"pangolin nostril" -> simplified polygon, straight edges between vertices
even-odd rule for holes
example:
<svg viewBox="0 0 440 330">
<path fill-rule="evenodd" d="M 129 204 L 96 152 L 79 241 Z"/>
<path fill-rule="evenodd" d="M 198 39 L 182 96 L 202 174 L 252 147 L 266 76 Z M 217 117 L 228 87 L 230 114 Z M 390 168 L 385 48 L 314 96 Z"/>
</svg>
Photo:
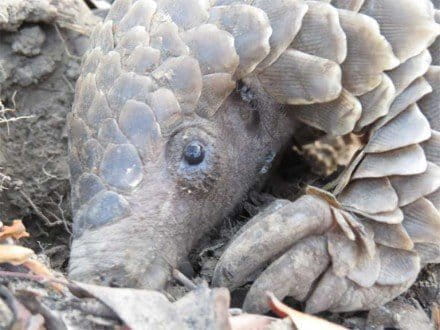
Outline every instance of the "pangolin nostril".
<svg viewBox="0 0 440 330">
<path fill-rule="evenodd" d="M 183 155 L 186 162 L 190 165 L 197 165 L 201 163 L 204 159 L 205 155 L 205 152 L 203 147 L 200 143 L 196 142 L 192 142 L 186 146 Z"/>
</svg>

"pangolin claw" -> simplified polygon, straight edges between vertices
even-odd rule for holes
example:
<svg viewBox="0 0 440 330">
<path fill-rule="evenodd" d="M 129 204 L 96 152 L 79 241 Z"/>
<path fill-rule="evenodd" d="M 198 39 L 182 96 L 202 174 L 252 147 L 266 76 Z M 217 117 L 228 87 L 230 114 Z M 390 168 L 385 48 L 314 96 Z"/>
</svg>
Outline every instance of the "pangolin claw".
<svg viewBox="0 0 440 330">
<path fill-rule="evenodd" d="M 227 286 L 232 289 L 245 283 L 250 276 L 257 274 L 257 278 L 253 283 L 245 299 L 243 308 L 248 312 L 263 313 L 269 310 L 265 292 L 271 290 L 279 300 L 289 296 L 298 301 L 306 301 L 306 312 L 315 313 L 327 310 L 334 311 L 348 311 L 368 309 L 381 305 L 405 291 L 415 280 L 420 269 L 420 259 L 417 253 L 375 245 L 371 228 L 359 221 L 354 215 L 330 205 L 327 201 L 316 196 L 305 195 L 294 202 L 284 201 L 281 207 L 279 200 L 251 220 L 233 239 L 219 261 L 214 273 L 213 284 Z M 260 272 L 268 262 L 269 266 Z"/>
</svg>

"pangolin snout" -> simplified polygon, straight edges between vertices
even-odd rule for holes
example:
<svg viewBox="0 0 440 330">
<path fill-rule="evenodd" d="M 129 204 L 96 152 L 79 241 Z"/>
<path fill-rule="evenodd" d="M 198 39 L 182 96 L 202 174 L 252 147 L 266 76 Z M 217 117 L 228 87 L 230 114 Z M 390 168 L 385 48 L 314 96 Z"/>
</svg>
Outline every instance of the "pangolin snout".
<svg viewBox="0 0 440 330">
<path fill-rule="evenodd" d="M 173 194 L 168 192 L 163 181 L 146 183 L 137 192 L 125 197 L 127 204 L 127 213 L 120 218 L 105 224 L 99 224 L 95 222 L 87 228 L 77 229 L 79 235 L 73 240 L 69 271 L 71 278 L 82 281 L 114 286 L 158 289 L 162 288 L 167 282 L 172 269 L 178 267 L 180 262 L 188 253 L 193 236 L 186 223 L 188 215 L 172 200 Z M 101 212 L 108 213 L 116 210 L 114 206 L 109 205 Z M 87 216 L 86 220 L 96 219 L 97 213 Z"/>
<path fill-rule="evenodd" d="M 115 286 L 161 289 L 167 282 L 173 268 L 178 268 L 197 240 L 217 222 L 225 212 L 225 208 L 220 206 L 218 194 L 228 197 L 221 188 L 225 174 L 220 170 L 223 159 L 217 150 L 219 142 L 214 132 L 192 126 L 184 128 L 163 143 L 156 144 L 157 154 L 155 158 L 144 157 L 139 165 L 131 162 L 130 154 L 114 152 L 110 162 L 105 165 L 113 184 L 120 184 L 118 189 L 108 190 L 104 188 L 80 207 L 76 212 L 74 222 L 74 234 L 69 271 L 71 278 L 82 281 Z M 78 187 L 91 191 L 94 186 L 93 174 L 88 174 L 89 181 L 84 179 L 84 174 L 78 181 Z M 134 188 L 128 184 L 136 184 Z M 141 175 L 136 174 L 139 170 Z"/>
</svg>

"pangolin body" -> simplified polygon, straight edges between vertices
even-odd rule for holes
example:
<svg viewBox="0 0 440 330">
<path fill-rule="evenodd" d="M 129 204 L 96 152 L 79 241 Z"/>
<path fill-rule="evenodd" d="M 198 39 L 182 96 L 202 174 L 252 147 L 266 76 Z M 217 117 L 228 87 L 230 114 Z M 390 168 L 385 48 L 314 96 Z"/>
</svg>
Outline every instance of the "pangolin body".
<svg viewBox="0 0 440 330">
<path fill-rule="evenodd" d="M 268 288 L 281 298 L 290 294 L 299 300 L 308 300 L 308 311 L 367 309 L 386 302 L 407 289 L 414 281 L 422 265 L 440 261 L 440 58 L 436 38 L 440 33 L 438 2 L 426 0 L 350 0 L 345 1 L 263 0 L 116 0 L 105 21 L 96 28 L 91 37 L 91 48 L 84 57 L 72 113 L 69 119 L 69 147 L 75 236 L 72 248 L 70 271 L 73 278 L 123 285 L 159 288 L 167 282 L 170 266 L 177 267 L 197 240 L 231 211 L 251 186 L 268 156 L 279 149 L 292 136 L 298 123 L 305 123 L 336 137 L 354 132 L 367 136 L 367 141 L 345 169 L 331 193 L 314 190 L 294 202 L 277 201 L 240 230 L 220 260 L 214 278 L 215 284 L 233 287 L 244 283 L 248 275 L 275 257 L 286 252 L 264 271 L 250 290 L 245 308 L 262 312 L 261 294 Z M 271 288 L 274 271 L 284 287 Z M 305 285 L 286 284 L 291 278 Z"/>
</svg>

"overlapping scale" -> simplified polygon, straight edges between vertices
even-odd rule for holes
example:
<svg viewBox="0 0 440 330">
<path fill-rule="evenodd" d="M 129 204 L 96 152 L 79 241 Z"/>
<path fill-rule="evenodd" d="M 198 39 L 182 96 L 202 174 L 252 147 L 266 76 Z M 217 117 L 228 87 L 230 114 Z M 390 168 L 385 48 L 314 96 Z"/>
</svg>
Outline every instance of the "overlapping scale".
<svg viewBox="0 0 440 330">
<path fill-rule="evenodd" d="M 431 62 L 431 56 L 428 50 L 424 50 L 419 54 L 410 58 L 396 68 L 390 71 L 387 71 L 387 74 L 392 81 L 396 90 L 396 96 L 402 92 L 416 79 L 420 77 L 425 74 L 428 69 Z"/>
<path fill-rule="evenodd" d="M 440 166 L 440 132 L 432 130 L 431 133 L 431 138 L 428 140 L 422 143 L 421 145 L 424 150 L 427 160 L 437 165 L 438 166 Z"/>
<path fill-rule="evenodd" d="M 98 131 L 98 139 L 102 145 L 106 145 L 110 143 L 113 144 L 121 144 L 128 143 L 128 139 L 124 136 L 119 127 L 115 119 L 105 119 L 102 123 Z"/>
<path fill-rule="evenodd" d="M 132 71 L 139 74 L 146 74 L 152 71 L 159 65 L 160 61 L 160 51 L 154 48 L 146 46 L 140 45 L 135 47 L 129 56 L 124 63 L 127 70 Z"/>
<path fill-rule="evenodd" d="M 419 100 L 425 95 L 431 92 L 432 88 L 430 84 L 421 76 L 412 83 L 401 93 L 395 98 L 388 111 L 387 115 L 380 119 L 378 121 L 375 125 L 375 127 L 380 127 L 395 117 L 400 113 L 406 109 L 412 104 L 417 102 Z"/>
<path fill-rule="evenodd" d="M 123 34 L 115 50 L 119 52 L 121 55 L 123 62 L 125 62 L 126 58 L 129 57 L 136 47 L 140 46 L 148 46 L 150 40 L 149 38 L 149 34 L 143 26 L 136 26 L 131 29 Z"/>
<path fill-rule="evenodd" d="M 76 90 L 77 100 L 73 106 L 74 111 L 81 116 L 85 116 L 89 108 L 92 103 L 94 98 L 97 91 L 96 81 L 94 73 L 89 73 L 81 78 L 79 86 Z"/>
<path fill-rule="evenodd" d="M 92 173 L 97 173 L 102 157 L 104 149 L 96 139 L 92 138 L 87 141 L 80 149 L 79 155 L 82 160 L 85 169 Z"/>
<path fill-rule="evenodd" d="M 145 103 L 133 100 L 128 100 L 122 108 L 118 121 L 118 125 L 123 133 L 137 149 L 140 155 L 145 158 L 154 155 L 154 149 L 157 145 L 160 138 L 160 128 L 153 112 L 149 106 Z"/>
<path fill-rule="evenodd" d="M 425 196 L 434 206 L 435 207 L 440 211 L 440 189 L 439 189 L 433 193 L 429 195 Z"/>
<path fill-rule="evenodd" d="M 400 62 L 394 55 L 390 45 L 387 41 L 380 33 L 379 26 L 375 20 L 368 16 L 341 9 L 339 12 L 339 17 L 340 23 L 347 37 L 347 56 L 345 60 L 341 65 L 342 69 L 342 81 L 344 88 L 356 96 L 364 94 L 370 91 L 379 85 L 382 79 L 382 72 L 396 67 Z"/>
<path fill-rule="evenodd" d="M 110 108 L 107 102 L 107 99 L 104 93 L 99 90 L 95 95 L 95 96 L 88 110 L 86 115 L 89 125 L 95 128 L 95 129 L 99 129 L 99 126 L 105 119 L 113 117 L 113 112 Z"/>
<path fill-rule="evenodd" d="M 120 76 L 122 72 L 121 63 L 121 58 L 119 53 L 115 51 L 111 51 L 103 57 L 100 62 L 97 69 L 96 76 L 96 83 L 98 87 L 102 92 L 106 92 L 110 90 L 115 80 Z"/>
<path fill-rule="evenodd" d="M 262 62 L 257 66 L 256 71 L 259 72 L 273 63 L 288 47 L 302 26 L 302 21 L 305 14 L 308 10 L 308 6 L 303 0 L 276 0 L 272 1 L 262 0 L 254 0 L 252 5 L 262 9 L 268 17 L 272 31 L 269 41 L 270 47 L 270 52 Z"/>
<path fill-rule="evenodd" d="M 202 85 L 202 76 L 198 61 L 190 56 L 182 56 L 178 57 L 172 57 L 163 62 L 157 69 L 152 72 L 152 76 L 157 82 L 173 91 L 175 96 L 178 101 L 183 112 L 192 112 L 197 103 L 201 93 Z"/>
<path fill-rule="evenodd" d="M 345 277 L 340 277 L 333 273 L 332 269 L 330 267 L 324 274 L 317 284 L 310 297 L 308 298 L 305 311 L 308 313 L 317 313 L 329 309 L 340 301 L 349 286 L 348 281 Z"/>
<path fill-rule="evenodd" d="M 197 59 L 202 74 L 221 73 L 229 73 L 234 74 L 239 64 L 239 59 L 234 46 L 234 37 L 229 33 L 220 29 L 216 25 L 210 24 L 205 24 L 187 31 L 181 34 L 182 39 L 188 46 L 192 55 Z M 171 57 L 166 61 L 172 61 Z"/>
<path fill-rule="evenodd" d="M 424 243 L 416 243 L 414 247 L 414 250 L 419 254 L 421 261 L 421 263 L 423 266 L 429 263 L 440 263 L 440 245 L 436 244 Z"/>
<path fill-rule="evenodd" d="M 427 243 L 440 244 L 440 213 L 431 202 L 424 198 L 420 198 L 414 202 L 403 207 L 404 216 L 404 220 L 402 223 L 413 242 L 418 243 Z"/>
<path fill-rule="evenodd" d="M 161 55 L 164 60 L 170 56 L 181 56 L 189 54 L 189 49 L 187 45 L 183 42 L 179 34 L 179 30 L 177 25 L 173 22 L 166 21 L 159 24 L 151 33 L 151 46 L 156 50 L 160 51 Z"/>
<path fill-rule="evenodd" d="M 379 253 L 375 253 L 374 257 L 370 257 L 364 253 L 358 258 L 356 266 L 347 274 L 347 278 L 351 280 L 359 285 L 363 287 L 369 287 L 373 286 L 376 282 L 379 276 L 381 268 L 380 255 Z"/>
<path fill-rule="evenodd" d="M 95 195 L 101 191 L 105 189 L 105 187 L 102 182 L 100 178 L 94 174 L 84 173 L 79 178 L 77 189 L 78 198 L 81 204 L 88 202 Z"/>
<path fill-rule="evenodd" d="M 123 144 L 117 145 L 109 144 L 104 153 L 100 168 L 100 174 L 104 181 L 111 186 L 117 189 L 124 190 L 130 190 L 136 187 L 141 181 L 143 177 L 142 167 L 142 163 L 135 147 L 130 144 Z"/>
<path fill-rule="evenodd" d="M 380 260 L 381 264 L 377 283 L 381 285 L 398 285 L 416 276 L 420 269 L 420 259 L 417 253 L 405 250 L 391 248 L 379 245 Z"/>
<path fill-rule="evenodd" d="M 356 122 L 356 130 L 360 130 L 364 127 L 372 123 L 381 117 L 387 114 L 389 110 L 389 108 L 395 97 L 396 92 L 395 87 L 393 83 L 387 74 L 382 74 L 382 80 L 380 84 L 375 88 L 371 91 L 364 94 L 358 97 L 362 107 L 362 111 L 360 119 Z"/>
<path fill-rule="evenodd" d="M 154 81 L 149 77 L 141 75 L 136 74 L 132 72 L 125 72 L 120 75 L 113 83 L 113 85 L 107 94 L 108 103 L 111 109 L 118 113 L 127 101 L 132 99 L 139 101 L 145 101 L 148 94 L 150 92 L 154 89 Z"/>
<path fill-rule="evenodd" d="M 339 65 L 335 62 L 301 52 L 292 49 L 288 49 L 270 66 L 259 74 L 258 78 L 266 91 L 280 103 L 289 104 L 309 104 L 330 101 L 338 97 L 341 91 L 341 71 Z"/>
<path fill-rule="evenodd" d="M 426 43 L 415 53 L 406 52 L 402 50 L 398 57 L 404 63 L 387 73 L 395 88 L 395 96 L 391 91 L 388 96 L 392 103 L 376 110 L 378 115 L 366 124 L 358 123 L 358 130 L 373 122 L 373 132 L 364 150 L 367 155 L 361 157 L 354 171 L 348 171 L 347 181 L 354 180 L 338 193 L 338 199 L 342 204 L 354 183 L 367 185 L 367 181 L 388 178 L 397 197 L 398 205 L 388 204 L 390 208 L 395 208 L 391 213 L 404 215 L 402 223 L 391 221 L 382 222 L 387 218 L 381 218 L 381 213 L 374 209 L 358 211 L 352 204 L 347 207 L 350 211 L 363 215 L 373 230 L 376 243 L 380 246 L 381 261 L 380 274 L 376 283 L 384 285 L 398 285 L 415 276 L 419 270 L 419 259 L 422 264 L 440 261 L 436 254 L 440 249 L 440 217 L 437 209 L 440 203 L 440 174 L 438 165 L 440 154 L 440 135 L 434 129 L 440 123 L 439 110 L 438 90 L 440 74 L 436 67 L 429 67 L 431 57 L 426 48 L 429 43 L 426 39 L 415 42 Z M 359 190 L 359 197 L 353 200 L 360 202 L 364 196 L 376 195 L 377 200 L 391 200 L 385 192 L 374 192 L 380 185 L 372 189 L 368 187 Z M 398 42 L 410 44 L 409 40 L 399 40 Z M 367 205 L 380 206 L 380 202 Z M 360 97 L 361 102 L 368 95 Z M 383 34 L 383 24 L 379 25 Z M 398 175 L 392 175 L 396 172 L 402 172 Z M 360 122 L 366 115 L 362 114 Z M 410 254 L 402 252 L 411 250 Z M 369 108 L 364 105 L 363 110 Z M 362 283 L 354 281 L 362 286 Z"/>
<path fill-rule="evenodd" d="M 354 173 L 353 179 L 384 177 L 392 175 L 411 175 L 423 173 L 427 167 L 426 159 L 422 148 L 418 145 L 410 145 L 410 146 L 381 153 L 367 154 Z"/>
<path fill-rule="evenodd" d="M 332 212 L 332 215 L 335 221 L 338 225 L 340 230 L 344 233 L 345 237 L 352 241 L 356 240 L 355 234 L 349 223 L 347 221 L 345 216 L 344 216 L 346 212 L 343 211 L 339 209 L 333 207 L 331 208 Z"/>
<path fill-rule="evenodd" d="M 423 113 L 431 124 L 432 129 L 439 131 L 440 129 L 440 66 L 430 66 L 427 72 L 424 77 L 433 89 L 431 93 L 423 97 L 418 103 L 419 106 Z"/>
<path fill-rule="evenodd" d="M 293 110 L 298 119 L 309 125 L 324 131 L 329 134 L 335 136 L 339 136 L 344 135 L 352 131 L 362 112 L 362 107 L 358 99 L 344 89 L 336 100 L 330 102 L 299 106 Z"/>
<path fill-rule="evenodd" d="M 86 53 L 84 56 L 82 67 L 82 75 L 86 75 L 89 73 L 94 73 L 96 70 L 103 56 L 103 53 L 100 48 L 94 48 Z"/>
<path fill-rule="evenodd" d="M 440 167 L 432 163 L 428 162 L 427 170 L 421 174 L 417 175 L 407 176 L 394 176 L 390 177 L 391 183 L 398 196 L 399 202 L 399 206 L 403 206 L 413 202 L 420 198 L 436 191 L 440 186 Z"/>
<path fill-rule="evenodd" d="M 213 7 L 210 11 L 210 16 L 208 22 L 214 24 L 220 29 L 228 32 L 233 36 L 235 49 L 239 57 L 239 64 L 234 76 L 238 79 L 252 72 L 261 61 L 268 55 L 270 50 L 269 39 L 272 33 L 272 29 L 268 18 L 265 12 L 258 8 L 248 5 L 236 4 L 234 5 Z"/>
<path fill-rule="evenodd" d="M 361 211 L 357 209 L 352 209 L 348 207 L 345 207 L 347 210 L 353 212 L 366 218 L 374 220 L 380 223 L 393 224 L 398 224 L 402 222 L 404 218 L 403 213 L 400 208 L 396 208 L 395 210 L 389 212 L 369 213 Z"/>
<path fill-rule="evenodd" d="M 365 148 L 365 152 L 370 153 L 378 153 L 393 150 L 422 142 L 428 140 L 431 135 L 431 129 L 428 121 L 420 111 L 416 104 L 413 104 L 404 111 L 391 120 L 385 125 L 374 132 Z"/>
<path fill-rule="evenodd" d="M 106 20 L 99 29 L 97 33 L 96 34 L 96 39 L 94 42 L 95 45 L 99 44 L 99 48 L 105 53 L 106 53 L 113 50 L 115 46 L 115 42 L 113 32 L 113 22 L 108 20 Z"/>
<path fill-rule="evenodd" d="M 387 178 L 369 178 L 371 179 L 360 180 L 356 180 L 350 183 L 338 197 L 339 202 L 346 206 L 368 213 L 390 212 L 397 208 L 398 204 L 398 196 Z M 364 193 L 367 191 L 369 192 L 368 194 Z"/>
<path fill-rule="evenodd" d="M 113 4 L 108 13 L 106 19 L 106 21 L 111 21 L 118 22 L 124 17 L 131 7 L 132 3 L 132 0 L 115 0 Z"/>
<path fill-rule="evenodd" d="M 379 23 L 381 32 L 392 46 L 394 54 L 403 62 L 412 57 L 420 53 L 430 45 L 440 33 L 440 26 L 433 21 L 434 13 L 433 6 L 430 0 L 420 0 L 416 1 L 410 0 L 402 0 L 398 1 L 392 0 L 366 0 L 361 10 L 361 12 L 372 17 Z"/>
<path fill-rule="evenodd" d="M 162 13 L 157 19 L 166 20 L 171 20 L 178 25 L 180 30 L 187 30 L 192 28 L 197 27 L 206 22 L 209 17 L 208 9 L 210 5 L 210 1 L 206 0 L 187 0 L 183 1 L 169 0 L 155 0 L 158 6 L 158 10 Z"/>
<path fill-rule="evenodd" d="M 393 248 L 400 249 L 408 250 L 412 250 L 414 246 L 413 242 L 408 234 L 402 224 L 386 224 L 375 221 L 366 220 L 374 232 L 374 239 L 376 243 Z"/>
<path fill-rule="evenodd" d="M 327 241 L 327 248 L 332 260 L 332 269 L 334 274 L 340 277 L 346 276 L 357 264 L 360 253 L 360 247 L 357 242 L 349 239 L 342 231 L 338 230 L 332 230 L 326 233 Z"/>
<path fill-rule="evenodd" d="M 146 31 L 148 31 L 150 26 L 151 21 L 153 16 L 156 11 L 157 6 L 155 1 L 151 0 L 136 0 L 121 20 L 118 25 L 118 33 L 125 33 L 134 27 L 145 27 Z"/>
<path fill-rule="evenodd" d="M 151 94 L 150 99 L 150 105 L 152 109 L 158 124 L 157 128 L 157 132 L 161 132 L 163 134 L 169 134 L 172 129 L 176 127 L 182 120 L 183 115 L 179 103 L 174 94 L 168 89 L 164 88 L 160 88 Z"/>
<path fill-rule="evenodd" d="M 339 22 L 339 17 L 337 9 L 330 5 L 320 2 L 311 1 L 307 3 L 308 9 L 303 19 L 301 28 L 290 46 L 294 49 L 316 56 L 331 60 L 339 64 L 343 62 L 347 54 L 347 43 L 346 36 Z"/>
</svg>

